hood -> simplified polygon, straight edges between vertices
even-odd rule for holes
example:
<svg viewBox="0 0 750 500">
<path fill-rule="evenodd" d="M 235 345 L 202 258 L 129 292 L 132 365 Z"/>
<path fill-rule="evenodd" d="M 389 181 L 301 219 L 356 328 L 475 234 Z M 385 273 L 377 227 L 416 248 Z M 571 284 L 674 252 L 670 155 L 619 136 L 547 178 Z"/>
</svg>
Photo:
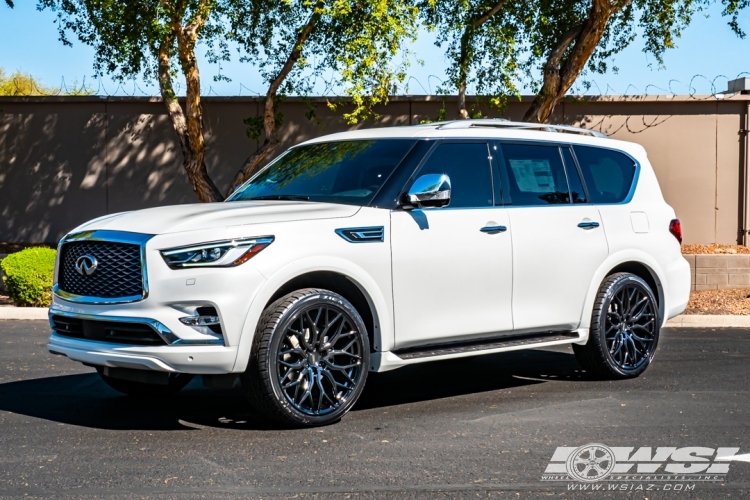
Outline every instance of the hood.
<svg viewBox="0 0 750 500">
<path fill-rule="evenodd" d="M 239 201 L 231 202 L 180 205 L 160 207 L 109 215 L 90 221 L 76 228 L 73 232 L 85 230 L 111 230 L 150 234 L 162 234 L 240 225 L 336 218 L 351 217 L 359 211 L 359 206 L 311 202 L 283 201 Z"/>
</svg>

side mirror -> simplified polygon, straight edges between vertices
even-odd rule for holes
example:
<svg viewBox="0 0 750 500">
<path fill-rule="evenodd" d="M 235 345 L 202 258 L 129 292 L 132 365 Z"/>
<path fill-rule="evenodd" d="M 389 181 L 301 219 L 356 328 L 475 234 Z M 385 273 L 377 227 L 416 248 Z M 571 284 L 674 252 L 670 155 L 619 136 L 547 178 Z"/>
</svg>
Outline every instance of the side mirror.
<svg viewBox="0 0 750 500">
<path fill-rule="evenodd" d="M 426 174 L 417 178 L 404 197 L 404 205 L 410 205 L 417 208 L 430 207 L 442 207 L 446 206 L 450 203 L 451 191 L 451 182 L 449 176 L 445 174 Z M 403 208 L 411 208 L 407 206 Z"/>
</svg>

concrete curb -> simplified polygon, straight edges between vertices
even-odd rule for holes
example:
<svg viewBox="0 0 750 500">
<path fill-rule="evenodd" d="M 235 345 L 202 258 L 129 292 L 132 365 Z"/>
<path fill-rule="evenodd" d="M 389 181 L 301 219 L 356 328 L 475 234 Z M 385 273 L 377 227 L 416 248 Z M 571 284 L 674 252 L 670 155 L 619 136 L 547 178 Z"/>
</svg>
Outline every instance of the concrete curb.
<svg viewBox="0 0 750 500">
<path fill-rule="evenodd" d="M 750 328 L 750 316 L 730 315 L 680 315 L 667 321 L 666 327 L 691 327 L 700 328 L 715 327 L 713 328 L 721 327 Z"/>
<path fill-rule="evenodd" d="M 0 320 L 48 320 L 48 308 L 36 307 L 17 307 L 10 306 L 6 307 L 0 307 Z"/>
</svg>

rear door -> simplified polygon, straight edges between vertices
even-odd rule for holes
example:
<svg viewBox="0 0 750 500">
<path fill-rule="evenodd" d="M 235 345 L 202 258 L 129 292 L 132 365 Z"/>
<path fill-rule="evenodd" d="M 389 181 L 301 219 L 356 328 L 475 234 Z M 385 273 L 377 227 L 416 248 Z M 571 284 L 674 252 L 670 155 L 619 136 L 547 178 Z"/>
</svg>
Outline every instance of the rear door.
<svg viewBox="0 0 750 500">
<path fill-rule="evenodd" d="M 504 199 L 509 214 L 510 226 L 513 236 L 513 313 L 514 331 L 519 332 L 538 330 L 571 330 L 577 328 L 580 322 L 583 306 L 593 275 L 608 255 L 608 246 L 599 212 L 589 201 L 581 182 L 579 173 L 568 147 L 542 143 L 525 142 L 521 143 L 502 143 L 498 161 L 506 189 Z"/>
</svg>

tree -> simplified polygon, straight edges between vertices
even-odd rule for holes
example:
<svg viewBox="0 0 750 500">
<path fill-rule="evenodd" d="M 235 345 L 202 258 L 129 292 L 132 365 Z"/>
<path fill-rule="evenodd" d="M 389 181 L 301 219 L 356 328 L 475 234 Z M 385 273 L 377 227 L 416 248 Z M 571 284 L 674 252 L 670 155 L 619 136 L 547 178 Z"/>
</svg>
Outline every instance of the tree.
<svg viewBox="0 0 750 500">
<path fill-rule="evenodd" d="M 573 84 L 586 70 L 603 74 L 608 68 L 607 59 L 629 45 L 636 38 L 634 29 L 637 25 L 642 29 L 645 40 L 644 52 L 654 55 L 659 65 L 663 65 L 662 57 L 666 49 L 675 47 L 675 41 L 690 22 L 694 13 L 707 5 L 710 0 L 575 0 L 569 1 L 541 0 L 525 22 L 526 43 L 530 56 L 524 65 L 529 76 L 534 69 L 542 69 L 542 79 L 537 95 L 524 117 L 524 121 L 544 123 Z"/>
<path fill-rule="evenodd" d="M 50 95 L 55 93 L 55 89 L 47 88 L 31 75 L 17 71 L 12 74 L 7 76 L 2 68 L 0 68 L 0 95 L 5 96 L 29 96 Z"/>
<path fill-rule="evenodd" d="M 444 93 L 458 92 L 458 112 L 460 117 L 466 119 L 472 115 L 466 107 L 466 90 L 469 83 L 473 83 L 477 94 L 486 96 L 489 105 L 504 108 L 507 96 L 520 94 L 516 84 L 520 46 L 518 37 L 519 27 L 517 13 L 519 8 L 525 9 L 512 0 L 423 0 L 419 5 L 422 19 L 429 29 L 437 32 L 436 46 L 447 44 L 446 56 L 450 63 L 446 71 L 447 79 L 438 91 Z"/>
<path fill-rule="evenodd" d="M 222 200 L 221 193 L 209 177 L 204 159 L 205 151 L 200 94 L 200 78 L 194 52 L 198 36 L 204 33 L 208 43 L 221 31 L 208 24 L 214 7 L 213 0 L 142 0 L 123 2 L 107 0 L 41 0 L 39 8 L 50 8 L 58 13 L 57 23 L 60 40 L 67 45 L 71 45 L 68 35 L 72 32 L 80 41 L 95 48 L 94 70 L 97 76 L 108 74 L 121 81 L 142 74 L 146 79 L 157 77 L 161 94 L 173 127 L 178 137 L 183 155 L 183 165 L 193 189 L 202 202 Z M 187 94 L 184 112 L 178 101 L 172 80 L 178 66 L 185 78 Z"/>
<path fill-rule="evenodd" d="M 739 37 L 743 39 L 746 37 L 746 33 L 739 27 L 739 14 L 750 5 L 750 0 L 722 0 L 722 4 L 724 8 L 722 15 L 730 18 L 728 24 L 734 33 Z"/>
<path fill-rule="evenodd" d="M 351 100 L 354 107 L 343 117 L 352 124 L 374 115 L 373 106 L 388 102 L 388 96 L 394 85 L 405 80 L 405 63 L 392 67 L 392 61 L 400 52 L 403 39 L 416 39 L 417 9 L 407 0 L 340 0 L 333 2 L 322 0 L 232 0 L 227 13 L 235 40 L 244 48 L 244 60 L 257 62 L 263 76 L 268 83 L 262 116 L 248 119 L 248 135 L 254 138 L 264 135 L 263 145 L 247 159 L 230 186 L 230 192 L 253 175 L 278 146 L 277 128 L 283 118 L 276 110 L 280 96 L 292 94 L 307 95 L 313 90 L 313 82 L 328 71 L 339 75 L 331 86 L 339 85 Z M 329 108 L 338 109 L 338 103 L 329 102 Z"/>
<path fill-rule="evenodd" d="M 195 52 L 198 42 L 205 43 L 212 61 L 229 58 L 226 39 L 242 41 L 246 49 L 244 59 L 264 69 L 269 83 L 264 116 L 265 141 L 261 149 L 247 160 L 229 188 L 229 192 L 255 172 L 278 145 L 275 130 L 281 117 L 275 111 L 278 94 L 302 88 L 289 78 L 300 74 L 308 64 L 306 57 L 328 51 L 336 56 L 322 59 L 327 68 L 341 73 L 340 82 L 356 104 L 349 120 L 367 115 L 369 105 L 383 101 L 383 68 L 377 67 L 398 51 L 400 42 L 413 28 L 415 14 L 393 8 L 405 5 L 405 0 L 317 1 L 271 0 L 144 0 L 117 2 L 110 0 L 41 0 L 40 8 L 49 8 L 58 12 L 58 29 L 61 41 L 69 45 L 69 32 L 95 49 L 94 69 L 97 75 L 109 74 L 121 80 L 139 75 L 157 79 L 162 97 L 183 152 L 183 166 L 194 190 L 201 202 L 222 201 L 224 197 L 207 172 L 200 88 L 201 80 Z M 185 80 L 185 107 L 180 106 L 173 82 L 179 71 Z M 347 26 L 358 25 L 372 40 L 340 36 L 346 32 Z M 254 34 L 262 36 L 257 40 L 248 39 Z M 321 41 L 321 36 L 329 36 L 330 40 Z M 376 77 L 375 81 L 363 81 L 370 77 Z M 386 77 L 394 74 L 385 70 Z"/>
</svg>

